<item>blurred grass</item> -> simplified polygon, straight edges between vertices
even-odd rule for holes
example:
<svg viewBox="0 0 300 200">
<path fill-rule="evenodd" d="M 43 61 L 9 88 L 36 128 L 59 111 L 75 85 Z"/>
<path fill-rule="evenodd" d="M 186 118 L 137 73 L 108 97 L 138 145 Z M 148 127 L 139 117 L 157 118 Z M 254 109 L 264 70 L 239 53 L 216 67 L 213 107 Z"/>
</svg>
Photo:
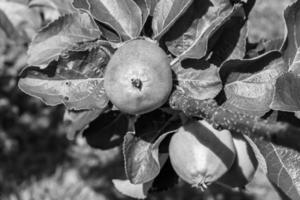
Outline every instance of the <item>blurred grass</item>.
<svg viewBox="0 0 300 200">
<path fill-rule="evenodd" d="M 76 141 L 70 141 L 66 139 L 64 128 L 61 122 L 63 113 L 62 107 L 50 108 L 42 104 L 39 100 L 30 97 L 21 92 L 16 86 L 16 77 L 21 66 L 16 67 L 13 58 L 8 62 L 0 56 L 0 72 L 1 78 L 0 83 L 1 87 L 0 94 L 0 200 L 104 200 L 129 199 L 118 193 L 112 186 L 111 179 L 124 177 L 123 162 L 122 156 L 119 148 L 106 151 L 91 149 L 81 137 Z M 250 16 L 248 34 L 252 42 L 262 39 L 271 39 L 284 37 L 284 29 L 283 10 L 293 0 L 258 0 Z M 186 184 L 182 183 L 167 192 L 152 195 L 147 199 L 156 200 L 161 199 L 170 200 L 194 199 L 215 200 L 248 200 L 253 195 L 237 191 L 231 191 L 225 188 L 215 185 L 203 193 L 193 189 Z M 252 186 L 252 190 L 256 191 L 257 199 L 266 200 L 270 199 L 275 200 L 279 197 L 270 191 L 271 186 L 259 179 Z M 7 55 L 10 51 L 5 49 L 1 43 L 1 53 Z M 14 76 L 15 78 L 2 78 Z"/>
</svg>

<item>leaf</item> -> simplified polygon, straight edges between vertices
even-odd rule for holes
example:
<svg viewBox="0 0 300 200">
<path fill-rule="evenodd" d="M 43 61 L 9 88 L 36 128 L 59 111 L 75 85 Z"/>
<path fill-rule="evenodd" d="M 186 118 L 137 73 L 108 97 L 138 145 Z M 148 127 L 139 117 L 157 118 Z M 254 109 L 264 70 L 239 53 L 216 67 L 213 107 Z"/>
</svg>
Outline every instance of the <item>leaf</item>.
<svg viewBox="0 0 300 200">
<path fill-rule="evenodd" d="M 39 66 L 43 69 L 53 60 L 57 60 L 60 54 L 65 50 L 72 47 L 75 43 L 89 41 L 94 40 L 101 37 L 101 33 L 97 26 L 88 14 L 82 13 L 83 14 L 76 13 L 72 14 L 66 15 L 51 23 L 40 31 L 33 40 L 29 48 L 28 53 L 28 65 Z"/>
<path fill-rule="evenodd" d="M 115 188 L 122 194 L 132 198 L 140 199 L 144 199 L 147 197 L 149 189 L 151 188 L 152 182 L 152 181 L 142 184 L 132 184 L 129 180 L 125 180 L 113 179 L 112 181 Z"/>
<path fill-rule="evenodd" d="M 159 40 L 162 36 L 176 21 L 182 14 L 186 11 L 193 1 L 191 0 L 161 0 L 156 4 L 155 9 L 153 14 L 152 27 L 154 35 L 153 36 L 154 39 Z"/>
<path fill-rule="evenodd" d="M 81 10 L 89 11 L 89 6 L 90 6 L 88 2 L 88 0 L 73 0 L 73 4 L 72 2 L 73 7 L 77 8 L 78 9 L 83 9 Z"/>
<path fill-rule="evenodd" d="M 45 102 L 48 105 L 57 105 L 62 103 L 66 105 L 67 109 L 73 109 L 77 110 L 88 109 L 102 109 L 106 107 L 108 102 L 103 86 L 103 79 L 104 69 L 109 59 L 107 52 L 101 43 L 95 43 L 99 46 L 87 50 L 85 45 L 83 52 L 76 49 L 73 51 L 69 51 L 59 57 L 58 61 L 52 61 L 47 68 L 41 70 L 37 67 L 29 67 L 23 72 L 23 76 L 19 81 L 18 85 L 21 90 L 30 95 L 38 98 Z"/>
<path fill-rule="evenodd" d="M 112 181 L 116 189 L 123 194 L 130 197 L 140 199 L 145 199 L 147 196 L 151 188 L 154 181 L 154 180 L 149 181 L 149 182 L 137 184 L 132 184 L 129 180 L 125 180 L 113 179 Z M 160 154 L 159 157 L 159 161 L 161 166 L 164 166 L 167 159 L 168 158 L 168 154 Z"/>
<path fill-rule="evenodd" d="M 12 23 L 8 18 L 4 12 L 0 9 L 0 27 L 5 33 L 7 37 L 12 39 L 13 40 L 19 40 L 20 36 L 19 37 L 19 33 Z"/>
<path fill-rule="evenodd" d="M 107 25 L 99 21 L 95 20 L 95 21 L 98 26 L 98 27 L 102 34 L 103 38 L 104 38 L 109 41 L 112 42 L 116 43 L 120 43 L 121 41 L 121 39 L 117 32 L 110 27 L 110 25 Z M 90 5 L 88 2 L 88 0 L 74 0 L 73 2 L 73 6 L 78 9 L 85 12 L 90 13 L 90 8 L 89 10 Z"/>
<path fill-rule="evenodd" d="M 123 114 L 118 111 L 110 111 L 110 112 L 99 115 L 97 119 L 96 119 L 90 123 L 88 128 L 84 130 L 83 135 L 86 139 L 87 142 L 91 147 L 103 150 L 111 149 L 112 148 L 121 145 L 123 141 L 123 138 L 126 133 L 128 129 L 129 123 L 128 118 Z"/>
<path fill-rule="evenodd" d="M 279 77 L 276 82 L 275 87 L 275 92 L 272 103 L 271 102 L 270 108 L 274 109 L 275 110 L 287 111 L 291 112 L 298 111 L 300 110 L 300 81 L 299 76 L 291 72 L 287 72 Z"/>
<path fill-rule="evenodd" d="M 152 180 L 159 174 L 161 167 L 158 159 L 159 153 L 159 144 L 166 136 L 172 132 L 167 133 L 160 138 L 154 143 L 155 137 L 151 137 L 152 141 L 147 141 L 133 135 L 132 133 L 128 132 L 124 138 L 123 148 L 125 160 L 125 169 L 127 176 L 131 183 L 135 184 L 139 184 L 148 182 Z M 151 138 L 147 138 L 148 140 Z"/>
<path fill-rule="evenodd" d="M 69 110 L 65 110 L 64 117 L 64 123 L 67 134 L 68 139 L 73 140 L 74 140 L 76 135 L 88 128 L 90 122 L 91 122 L 97 118 L 102 112 L 104 110 L 96 109 L 94 110 L 83 110 L 79 111 Z"/>
<path fill-rule="evenodd" d="M 300 78 L 299 80 L 300 68 L 300 49 L 299 45 L 300 39 L 300 28 L 299 24 L 300 20 L 300 1 L 296 1 L 296 2 L 286 8 L 284 15 L 286 23 L 287 31 L 287 37 L 284 45 L 282 49 L 283 53 L 283 57 L 285 61 L 289 68 L 287 73 L 278 78 L 276 82 L 276 89 L 273 101 L 271 107 L 272 109 L 286 111 L 291 111 L 291 112 L 300 110 L 300 104 L 299 100 L 300 96 L 299 89 Z"/>
<path fill-rule="evenodd" d="M 299 46 L 300 40 L 300 9 L 300 1 L 296 1 L 296 2 L 287 7 L 284 12 L 284 16 L 286 24 L 286 37 L 285 46 L 282 47 L 283 57 L 286 63 L 289 67 L 290 71 L 297 71 L 297 75 L 299 73 L 300 69 L 299 61 L 300 57 L 300 50 Z"/>
<path fill-rule="evenodd" d="M 251 147 L 253 151 L 258 162 L 258 167 L 261 172 L 261 173 L 266 174 L 267 174 L 268 170 L 267 172 L 267 165 L 266 161 L 264 157 L 255 143 L 251 138 L 246 135 L 243 135 L 243 136 L 247 141 Z"/>
<path fill-rule="evenodd" d="M 35 7 L 46 8 L 51 9 L 57 11 L 60 15 L 61 16 L 75 12 L 77 12 L 76 11 L 72 5 L 73 0 L 36 0 L 31 0 L 29 4 L 29 7 Z"/>
<path fill-rule="evenodd" d="M 236 110 L 240 112 L 245 112 L 252 115 L 262 116 L 269 111 L 275 89 L 275 84 L 276 80 L 280 75 L 284 73 L 285 69 L 284 63 L 282 59 L 280 59 L 280 52 L 270 52 L 254 59 L 244 60 L 233 60 L 225 62 L 223 66 L 221 67 L 220 72 L 223 82 L 227 82 L 224 89 L 227 100 L 224 104 L 224 107 L 232 110 Z"/>
<path fill-rule="evenodd" d="M 192 58 L 199 59 L 205 56 L 209 50 L 208 43 L 209 40 L 220 27 L 228 21 L 234 16 L 241 14 L 243 10 L 240 4 L 238 4 L 231 8 L 230 3 L 226 1 L 219 2 L 212 5 L 210 1 L 206 0 L 201 2 L 195 1 L 185 13 L 173 26 L 166 34 L 166 44 L 170 52 L 176 56 L 181 60 L 188 58 Z"/>
<path fill-rule="evenodd" d="M 161 166 L 158 159 L 159 151 L 159 146 L 166 136 L 176 131 L 180 125 L 176 122 L 172 123 L 171 117 L 170 120 L 168 116 L 160 111 L 155 111 L 142 116 L 138 120 L 135 125 L 135 132 L 128 132 L 124 138 L 123 149 L 124 158 L 125 162 L 125 171 L 130 182 L 136 184 L 145 183 L 154 179 L 159 173 Z"/>
<path fill-rule="evenodd" d="M 271 143 L 266 142 L 261 140 L 255 140 L 255 142 L 263 156 L 264 156 L 267 163 L 268 173 L 268 178 L 286 194 L 290 198 L 293 200 L 296 200 L 300 198 L 300 178 L 299 174 L 300 174 L 299 162 L 300 156 L 298 152 L 293 150 L 282 147 L 276 146 Z"/>
<path fill-rule="evenodd" d="M 148 4 L 147 5 L 147 0 L 133 0 L 139 7 L 142 13 L 142 28 L 146 22 L 147 19 L 150 14 L 150 8 Z"/>
<path fill-rule="evenodd" d="M 297 117 L 299 120 L 300 118 L 300 111 L 296 111 L 298 112 L 294 112 L 296 118 Z"/>
<path fill-rule="evenodd" d="M 204 61 L 190 60 L 186 60 L 181 62 L 177 62 L 173 68 L 174 73 L 175 72 L 176 76 L 176 80 L 178 83 L 178 89 L 184 90 L 185 94 L 195 99 L 202 100 L 206 99 L 213 98 L 220 92 L 222 88 L 222 84 L 217 67 L 208 63 Z"/>
<path fill-rule="evenodd" d="M 149 5 L 146 7 L 149 7 L 150 11 L 150 15 L 153 16 L 155 8 L 157 4 L 160 0 L 145 0 L 147 5 Z"/>
<path fill-rule="evenodd" d="M 41 18 L 38 13 L 24 5 L 19 3 L 8 1 L 2 1 L 4 0 L 0 1 L 0 8 L 5 14 L 12 23 L 17 30 L 22 34 L 22 30 L 24 35 L 24 33 L 30 38 L 35 34 L 37 29 L 41 26 L 42 22 Z"/>
<path fill-rule="evenodd" d="M 89 9 L 90 12 L 95 19 L 110 26 L 119 33 L 124 40 L 132 39 L 139 35 L 142 28 L 142 13 L 140 9 L 136 3 L 132 0 L 125 0 L 121 1 L 117 0 L 88 0 L 89 4 L 90 4 Z"/>
<path fill-rule="evenodd" d="M 238 17 L 233 17 L 229 22 L 224 24 L 215 34 L 216 35 L 220 35 L 219 37 L 215 37 L 211 38 L 218 38 L 217 41 L 209 41 L 209 46 L 212 46 L 211 54 L 209 60 L 209 62 L 214 64 L 215 65 L 220 66 L 224 61 L 234 59 L 243 59 L 245 55 L 246 49 L 247 28 L 247 24 L 242 16 L 236 16 Z"/>
</svg>

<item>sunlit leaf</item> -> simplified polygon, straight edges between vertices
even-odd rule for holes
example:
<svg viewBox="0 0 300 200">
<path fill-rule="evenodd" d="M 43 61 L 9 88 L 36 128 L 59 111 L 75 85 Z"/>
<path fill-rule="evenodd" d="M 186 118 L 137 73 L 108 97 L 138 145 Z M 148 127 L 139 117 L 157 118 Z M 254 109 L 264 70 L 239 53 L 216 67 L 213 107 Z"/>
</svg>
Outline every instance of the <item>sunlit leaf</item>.
<svg viewBox="0 0 300 200">
<path fill-rule="evenodd" d="M 265 159 L 264 157 L 255 143 L 251 138 L 246 135 L 243 135 L 243 136 L 247 141 L 251 147 L 253 151 L 258 162 L 258 167 L 261 171 L 262 173 L 267 174 L 268 170 L 267 168 L 267 164 Z"/>
<path fill-rule="evenodd" d="M 185 94 L 195 99 L 202 100 L 206 99 L 213 98 L 220 92 L 223 86 L 221 80 L 219 76 L 219 72 L 217 67 L 208 63 L 204 61 L 192 60 L 186 60 L 182 62 L 177 62 L 173 68 L 176 75 L 176 80 L 178 83 L 178 89 L 184 90 Z"/>
<path fill-rule="evenodd" d="M 271 52 L 260 57 L 254 59 L 244 60 L 234 60 L 225 62 L 220 71 L 223 81 L 226 73 L 230 74 L 226 79 L 225 92 L 227 99 L 224 106 L 234 110 L 236 110 L 254 115 L 262 116 L 269 111 L 272 100 L 274 93 L 276 80 L 279 76 L 285 72 L 285 68 L 284 63 L 282 59 L 280 59 L 280 53 L 276 52 Z"/>
<path fill-rule="evenodd" d="M 147 2 L 147 0 L 132 0 L 140 7 L 142 14 L 142 26 L 144 25 L 147 19 L 150 14 L 150 7 Z"/>
<path fill-rule="evenodd" d="M 206 0 L 201 2 L 195 1 L 176 23 L 173 26 L 166 34 L 166 44 L 169 50 L 180 59 L 191 58 L 199 59 L 205 56 L 208 50 L 209 50 L 208 45 L 209 40 L 217 30 L 234 16 L 241 15 L 243 14 L 241 5 L 237 4 L 232 8 L 229 1 L 215 2 L 213 4 L 209 1 Z"/>
<path fill-rule="evenodd" d="M 146 183 L 136 184 L 131 183 L 129 180 L 125 180 L 113 179 L 112 181 L 115 188 L 121 193 L 129 197 L 137 199 L 144 199 L 147 197 L 149 189 L 151 188 L 152 182 L 152 181 Z"/>
<path fill-rule="evenodd" d="M 162 0 L 157 3 L 153 14 L 152 28 L 154 33 L 153 38 L 158 39 L 171 27 L 182 14 L 186 11 L 193 1 L 191 0 Z"/>
<path fill-rule="evenodd" d="M 18 87 L 28 94 L 37 97 L 46 103 L 46 104 L 54 106 L 62 103 L 66 105 L 68 109 L 73 109 L 77 110 L 86 109 L 102 109 L 107 106 L 108 101 L 103 86 L 103 80 L 104 68 L 108 61 L 109 57 L 100 44 L 99 46 L 88 50 L 80 51 L 77 49 L 67 52 L 56 61 L 51 62 L 48 67 L 42 70 L 37 67 L 28 67 L 23 73 L 23 78 L 20 79 Z"/>
<path fill-rule="evenodd" d="M 75 43 L 89 41 L 94 40 L 101 37 L 101 33 L 97 26 L 88 14 L 82 13 L 83 14 L 75 13 L 74 14 L 66 15 L 53 22 L 46 27 L 41 30 L 33 40 L 29 48 L 28 53 L 29 56 L 28 61 L 28 65 L 39 66 L 43 69 L 53 60 L 57 60 L 60 54 L 65 50 L 72 47 Z"/>
<path fill-rule="evenodd" d="M 97 20 L 111 27 L 115 30 L 121 35 L 123 39 L 127 40 L 138 36 L 142 28 L 142 14 L 141 10 L 136 3 L 132 0 L 125 0 L 121 1 L 117 0 L 88 0 L 89 4 L 89 10 L 93 17 Z"/>
<path fill-rule="evenodd" d="M 293 200 L 298 200 L 300 197 L 300 171 L 299 164 L 300 154 L 296 151 L 282 147 L 276 146 L 271 143 L 266 142 L 261 140 L 255 140 L 255 142 L 263 156 L 264 156 L 267 163 L 268 177 L 274 184 L 282 190 L 287 196 Z"/>
<path fill-rule="evenodd" d="M 156 6 L 159 1 L 160 0 L 145 0 L 150 10 L 150 14 L 152 17 Z"/>
</svg>

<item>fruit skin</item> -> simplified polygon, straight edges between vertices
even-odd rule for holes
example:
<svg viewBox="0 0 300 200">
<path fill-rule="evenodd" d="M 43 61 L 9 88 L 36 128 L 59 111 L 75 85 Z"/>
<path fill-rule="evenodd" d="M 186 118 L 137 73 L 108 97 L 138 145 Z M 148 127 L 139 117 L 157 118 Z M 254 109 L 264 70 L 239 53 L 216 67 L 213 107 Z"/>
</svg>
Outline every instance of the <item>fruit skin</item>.
<svg viewBox="0 0 300 200">
<path fill-rule="evenodd" d="M 172 73 L 168 58 L 165 52 L 155 43 L 147 40 L 139 39 L 133 40 L 127 42 L 116 51 L 111 58 L 107 66 L 104 77 L 104 86 L 107 96 L 115 106 L 123 112 L 131 114 L 143 114 L 151 111 L 163 105 L 167 100 L 172 89 Z"/>
<path fill-rule="evenodd" d="M 236 150 L 237 154 L 236 159 L 233 165 L 230 170 L 221 177 L 218 181 L 218 183 L 224 184 L 224 185 L 232 187 L 237 187 L 242 188 L 252 180 L 256 171 L 258 167 L 258 161 L 252 148 L 248 141 L 250 139 L 246 137 L 248 136 L 244 136 L 241 134 L 235 134 L 233 138 L 233 140 Z"/>
<path fill-rule="evenodd" d="M 178 175 L 184 180 L 192 185 L 201 189 L 205 189 L 207 185 L 217 180 L 230 169 L 235 159 L 236 154 L 231 134 L 228 130 L 219 131 L 215 129 L 204 120 L 202 121 L 195 121 L 189 122 L 179 129 L 171 138 L 169 146 L 169 153 L 171 164 Z"/>
</svg>

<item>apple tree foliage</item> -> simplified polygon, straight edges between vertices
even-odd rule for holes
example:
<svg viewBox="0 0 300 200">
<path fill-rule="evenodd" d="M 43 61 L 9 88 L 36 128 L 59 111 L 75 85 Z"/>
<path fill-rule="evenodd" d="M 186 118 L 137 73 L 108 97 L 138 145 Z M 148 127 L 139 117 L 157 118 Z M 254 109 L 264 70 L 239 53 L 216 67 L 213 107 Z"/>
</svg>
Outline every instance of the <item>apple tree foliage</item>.
<svg viewBox="0 0 300 200">
<path fill-rule="evenodd" d="M 178 177 L 172 168 L 168 156 L 168 145 L 173 133 L 182 126 L 182 115 L 208 121 L 214 128 L 247 135 L 252 139 L 256 155 L 265 174 L 279 192 L 287 198 L 294 200 L 300 199 L 300 125 L 299 121 L 300 101 L 300 80 L 298 75 L 300 66 L 300 0 L 295 1 L 284 10 L 285 28 L 285 35 L 283 39 L 267 41 L 258 45 L 249 43 L 247 36 L 247 21 L 255 0 L 101 0 L 79 0 L 59 1 L 33 0 L 28 2 L 29 8 L 43 12 L 42 21 L 32 13 L 25 14 L 33 21 L 25 18 L 10 21 L 14 11 L 8 9 L 7 1 L 0 2 L 0 26 L 8 36 L 18 42 L 30 42 L 27 53 L 27 65 L 21 72 L 18 87 L 24 92 L 39 99 L 49 106 L 65 104 L 65 117 L 72 122 L 67 134 L 75 136 L 82 135 L 93 148 L 107 149 L 117 146 L 122 146 L 127 180 L 113 180 L 114 186 L 123 193 L 138 198 L 144 198 L 150 193 L 165 190 L 174 186 L 178 181 Z M 173 73 L 173 90 L 166 104 L 152 112 L 136 117 L 121 112 L 114 107 L 107 97 L 103 86 L 105 67 L 114 51 L 125 42 L 137 38 L 150 38 L 158 43 L 170 57 L 170 63 Z M 95 120 L 99 123 L 92 130 L 87 127 Z M 27 5 L 19 4 L 19 12 L 28 10 L 22 8 Z M 26 28 L 19 28 L 27 22 Z M 42 27 L 38 32 L 36 27 Z"/>
</svg>

